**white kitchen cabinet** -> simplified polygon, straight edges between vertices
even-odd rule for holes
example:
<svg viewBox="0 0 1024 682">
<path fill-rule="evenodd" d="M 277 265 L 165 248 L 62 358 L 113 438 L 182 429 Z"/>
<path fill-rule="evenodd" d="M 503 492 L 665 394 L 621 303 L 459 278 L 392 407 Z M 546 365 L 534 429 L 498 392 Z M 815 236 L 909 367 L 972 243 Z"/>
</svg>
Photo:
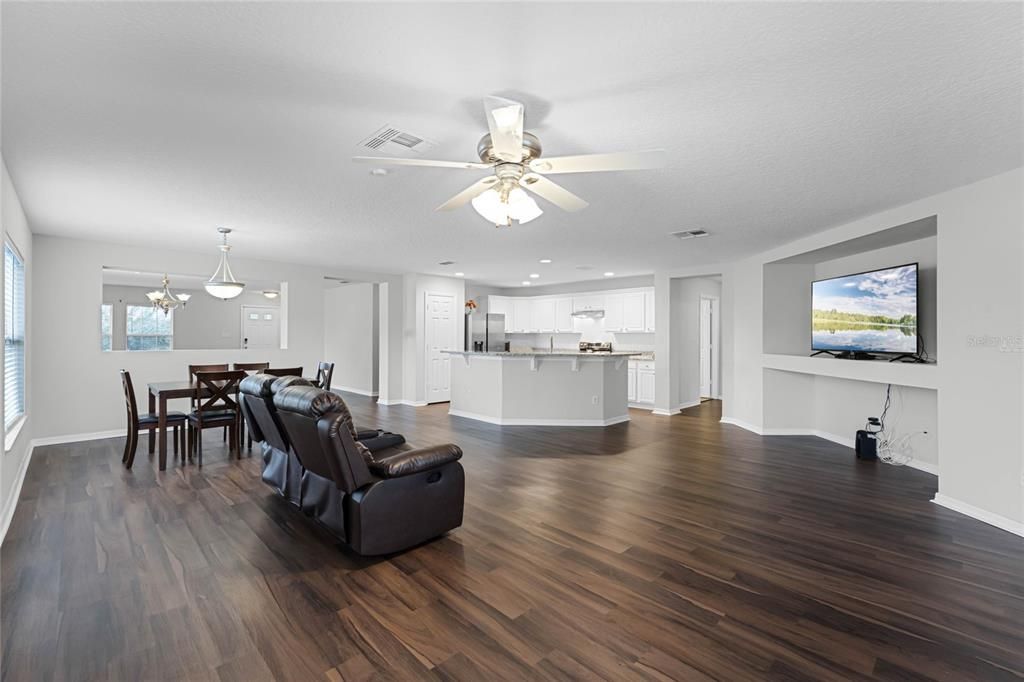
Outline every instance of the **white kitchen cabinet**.
<svg viewBox="0 0 1024 682">
<path fill-rule="evenodd" d="M 571 297 L 554 298 L 555 314 L 555 332 L 573 332 L 574 328 L 572 315 L 573 309 L 573 301 Z"/>
<path fill-rule="evenodd" d="M 652 290 L 644 292 L 644 330 L 648 332 L 652 332 L 656 331 L 655 324 L 655 292 Z"/>
<path fill-rule="evenodd" d="M 604 295 L 596 294 L 574 296 L 572 300 L 574 312 L 581 312 L 595 310 L 604 310 Z"/>
<path fill-rule="evenodd" d="M 637 375 L 637 388 L 636 403 L 653 404 L 655 399 L 655 373 L 653 366 L 649 369 L 642 368 L 639 364 L 636 371 Z"/>
<path fill-rule="evenodd" d="M 507 297 L 497 296 L 489 296 L 487 313 L 492 314 L 503 314 L 505 317 L 505 331 L 509 332 L 514 330 L 514 315 L 513 311 L 512 300 Z"/>
<path fill-rule="evenodd" d="M 513 316 L 515 327 L 512 331 L 519 332 L 531 332 L 535 330 L 532 318 L 532 308 L 533 300 L 525 298 L 515 298 L 512 305 L 513 311 Z"/>
<path fill-rule="evenodd" d="M 604 305 L 605 315 L 603 319 L 603 327 L 605 331 L 613 331 L 611 332 L 623 331 L 624 309 L 624 294 L 611 293 L 604 296 Z"/>
<path fill-rule="evenodd" d="M 619 295 L 622 301 L 621 306 L 621 317 L 619 321 L 618 329 L 624 332 L 644 332 L 646 328 L 645 325 L 645 292 L 630 292 Z"/>
<path fill-rule="evenodd" d="M 633 403 L 637 402 L 637 371 L 635 363 L 630 362 L 627 371 L 627 403 Z"/>
<path fill-rule="evenodd" d="M 556 331 L 556 300 L 552 298 L 540 298 L 532 300 L 532 312 L 531 317 L 533 326 L 537 332 L 546 333 L 552 333 Z"/>
</svg>

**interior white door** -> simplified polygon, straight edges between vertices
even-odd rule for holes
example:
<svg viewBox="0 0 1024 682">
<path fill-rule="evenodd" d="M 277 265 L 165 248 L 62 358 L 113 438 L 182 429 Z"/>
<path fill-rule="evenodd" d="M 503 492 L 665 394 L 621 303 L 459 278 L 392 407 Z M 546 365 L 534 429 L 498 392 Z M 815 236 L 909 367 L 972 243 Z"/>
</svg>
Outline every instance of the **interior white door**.
<svg viewBox="0 0 1024 682">
<path fill-rule="evenodd" d="M 242 328 L 241 333 L 243 349 L 278 349 L 280 345 L 280 325 L 279 308 L 259 306 L 242 306 Z"/>
<path fill-rule="evenodd" d="M 700 369 L 700 397 L 712 397 L 714 394 L 712 361 L 713 357 L 713 300 L 709 298 L 700 298 L 700 349 L 699 353 Z"/>
<path fill-rule="evenodd" d="M 451 356 L 441 351 L 456 350 L 457 321 L 455 315 L 455 296 L 448 294 L 436 294 L 427 292 L 425 302 L 425 329 L 426 363 L 425 381 L 426 401 L 432 403 L 449 401 L 451 396 L 450 381 Z"/>
</svg>

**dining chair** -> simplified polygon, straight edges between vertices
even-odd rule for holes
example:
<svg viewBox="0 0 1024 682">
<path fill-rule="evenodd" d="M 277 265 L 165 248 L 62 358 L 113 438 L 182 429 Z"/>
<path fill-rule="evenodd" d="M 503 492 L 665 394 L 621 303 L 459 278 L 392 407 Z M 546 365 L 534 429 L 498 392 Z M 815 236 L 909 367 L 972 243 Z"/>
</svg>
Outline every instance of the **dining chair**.
<svg viewBox="0 0 1024 682">
<path fill-rule="evenodd" d="M 319 362 L 315 384 L 323 390 L 330 391 L 334 366 L 334 362 Z"/>
<path fill-rule="evenodd" d="M 232 369 L 237 370 L 242 370 L 251 373 L 267 370 L 270 366 L 269 362 L 264 363 L 233 363 Z"/>
<path fill-rule="evenodd" d="M 188 454 L 190 459 L 194 453 L 197 457 L 199 466 L 203 466 L 202 431 L 207 428 L 224 427 L 228 431 L 229 451 L 239 452 L 240 418 L 241 411 L 238 401 L 239 383 L 248 375 L 242 369 L 229 371 L 200 371 L 195 374 L 197 389 L 197 408 L 188 415 L 189 432 L 188 445 Z"/>
<path fill-rule="evenodd" d="M 301 367 L 296 367 L 292 368 L 269 368 L 263 371 L 264 373 L 279 377 L 288 376 L 297 376 L 301 377 L 303 368 Z"/>
<path fill-rule="evenodd" d="M 267 370 L 270 366 L 270 362 L 262 363 L 237 363 L 237 362 L 232 365 L 233 370 L 243 370 L 250 374 L 261 372 Z M 247 441 L 247 449 L 251 451 L 252 441 L 251 429 L 246 429 Z M 242 410 L 243 420 L 248 418 L 245 410 Z"/>
<path fill-rule="evenodd" d="M 132 468 L 138 443 L 138 432 L 143 429 L 151 432 L 158 428 L 159 420 L 158 415 L 149 414 L 139 415 L 137 405 L 136 398 L 130 374 L 127 370 L 121 369 L 120 373 L 124 392 L 127 415 L 127 428 L 126 441 L 122 461 L 126 468 Z M 179 451 L 179 439 L 183 450 L 185 446 L 185 435 L 186 415 L 181 412 L 167 412 L 166 422 L 173 430 L 173 439 L 175 459 Z"/>
<path fill-rule="evenodd" d="M 229 367 L 226 362 L 221 364 L 210 364 L 188 365 L 189 380 L 191 384 L 196 382 L 196 373 L 202 372 L 228 371 Z M 197 404 L 197 399 L 194 395 L 190 401 L 190 411 L 195 411 Z M 227 428 L 223 433 L 223 441 L 227 442 Z"/>
</svg>

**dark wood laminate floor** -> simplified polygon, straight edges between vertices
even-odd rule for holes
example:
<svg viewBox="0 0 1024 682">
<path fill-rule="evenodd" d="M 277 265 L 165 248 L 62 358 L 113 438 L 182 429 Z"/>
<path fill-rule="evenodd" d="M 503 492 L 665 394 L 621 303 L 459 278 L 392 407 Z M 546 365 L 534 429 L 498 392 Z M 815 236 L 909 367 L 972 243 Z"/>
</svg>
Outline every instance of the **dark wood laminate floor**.
<svg viewBox="0 0 1024 682">
<path fill-rule="evenodd" d="M 37 448 L 11 528 L 2 549 L 2 670 L 4 680 L 130 680 L 597 679 L 846 680 L 863 678 L 971 680 L 1020 679 L 1024 672 L 1024 544 L 1021 539 L 931 504 L 936 478 L 914 470 L 856 462 L 848 450 L 816 438 L 762 438 L 718 422 L 718 404 L 711 402 L 672 419 L 635 412 L 633 422 L 605 429 L 504 428 L 448 417 L 445 406 L 378 408 L 366 399 L 347 395 L 361 424 L 381 423 L 420 444 L 454 441 L 464 446 L 468 486 L 464 526 L 446 537 L 395 557 L 365 560 L 346 553 L 258 480 L 258 458 L 228 461 L 211 431 L 204 468 L 173 466 L 158 474 L 142 447 L 133 472 L 122 471 L 119 439 Z"/>
</svg>

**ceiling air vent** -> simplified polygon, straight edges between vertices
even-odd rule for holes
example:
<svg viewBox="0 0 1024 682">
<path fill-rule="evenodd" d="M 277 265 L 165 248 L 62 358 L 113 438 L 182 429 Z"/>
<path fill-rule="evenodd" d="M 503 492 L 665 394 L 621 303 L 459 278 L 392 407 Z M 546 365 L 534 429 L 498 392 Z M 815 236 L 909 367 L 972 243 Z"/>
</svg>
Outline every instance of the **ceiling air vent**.
<svg viewBox="0 0 1024 682">
<path fill-rule="evenodd" d="M 681 231 L 670 233 L 670 236 L 683 240 L 708 236 L 709 234 L 706 230 L 698 229 L 697 230 Z"/>
<path fill-rule="evenodd" d="M 446 260 L 438 263 L 439 265 L 446 266 L 454 265 L 455 263 L 456 262 L 450 260 Z"/>
<path fill-rule="evenodd" d="M 433 142 L 419 136 L 398 129 L 390 125 L 385 125 L 370 136 L 362 141 L 359 146 L 378 152 L 395 152 L 404 153 L 408 150 L 421 153 L 436 146 Z"/>
</svg>

